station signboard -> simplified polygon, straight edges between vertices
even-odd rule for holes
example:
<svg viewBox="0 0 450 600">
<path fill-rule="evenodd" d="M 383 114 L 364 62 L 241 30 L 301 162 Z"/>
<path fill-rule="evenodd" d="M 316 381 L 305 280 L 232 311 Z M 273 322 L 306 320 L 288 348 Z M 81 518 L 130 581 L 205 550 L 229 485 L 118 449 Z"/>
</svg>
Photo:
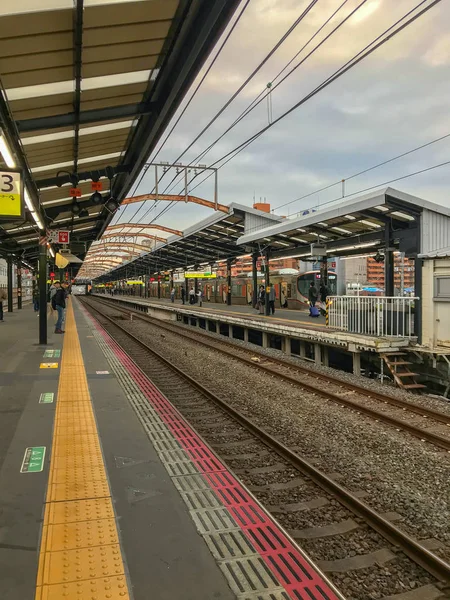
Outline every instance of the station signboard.
<svg viewBox="0 0 450 600">
<path fill-rule="evenodd" d="M 5 168 L 0 168 L 0 219 L 12 221 L 15 220 L 24 219 L 24 193 L 22 171 Z"/>
<path fill-rule="evenodd" d="M 185 278 L 190 279 L 196 278 L 201 279 L 214 279 L 218 276 L 214 273 L 209 272 L 209 273 L 198 271 L 194 271 L 196 272 L 185 272 Z"/>
</svg>

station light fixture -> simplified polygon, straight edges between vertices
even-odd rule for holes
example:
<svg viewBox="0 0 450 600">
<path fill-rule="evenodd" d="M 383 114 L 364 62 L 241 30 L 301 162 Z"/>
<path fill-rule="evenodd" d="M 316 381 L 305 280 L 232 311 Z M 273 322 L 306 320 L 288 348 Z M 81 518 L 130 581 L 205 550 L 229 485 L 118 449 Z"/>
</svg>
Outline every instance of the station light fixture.
<svg viewBox="0 0 450 600">
<path fill-rule="evenodd" d="M 12 154 L 5 138 L 3 134 L 0 134 L 0 151 L 7 166 L 12 169 L 16 168 L 16 164 Z"/>
<path fill-rule="evenodd" d="M 81 209 L 77 202 L 75 198 L 74 197 L 71 207 L 71 212 L 75 215 L 79 215 Z"/>
<path fill-rule="evenodd" d="M 105 207 L 109 212 L 114 213 L 119 207 L 119 203 L 112 197 L 111 197 L 106 201 L 105 206 Z"/>
<path fill-rule="evenodd" d="M 78 216 L 80 217 L 78 218 L 87 217 L 90 215 L 87 209 L 85 208 L 82 209 L 81 209 Z"/>
<path fill-rule="evenodd" d="M 94 205 L 102 204 L 103 202 L 103 196 L 97 191 L 96 191 L 91 195 L 90 200 Z"/>
</svg>

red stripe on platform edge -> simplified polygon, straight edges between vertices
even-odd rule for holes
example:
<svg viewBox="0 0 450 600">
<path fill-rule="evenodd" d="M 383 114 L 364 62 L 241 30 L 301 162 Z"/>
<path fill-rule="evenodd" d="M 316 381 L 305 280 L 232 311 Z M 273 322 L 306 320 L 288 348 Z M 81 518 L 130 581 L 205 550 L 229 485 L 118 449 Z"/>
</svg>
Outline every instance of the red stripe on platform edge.
<svg viewBox="0 0 450 600">
<path fill-rule="evenodd" d="M 313 566 L 291 542 L 270 515 L 266 513 L 228 469 L 220 461 L 212 450 L 188 424 L 178 411 L 151 382 L 148 378 L 89 312 L 82 309 L 91 320 L 127 371 L 169 428 L 174 436 L 189 455 L 205 480 L 223 505 L 231 515 L 282 587 L 289 593 L 290 597 L 296 600 L 339 600 L 335 593 L 315 570 Z"/>
</svg>

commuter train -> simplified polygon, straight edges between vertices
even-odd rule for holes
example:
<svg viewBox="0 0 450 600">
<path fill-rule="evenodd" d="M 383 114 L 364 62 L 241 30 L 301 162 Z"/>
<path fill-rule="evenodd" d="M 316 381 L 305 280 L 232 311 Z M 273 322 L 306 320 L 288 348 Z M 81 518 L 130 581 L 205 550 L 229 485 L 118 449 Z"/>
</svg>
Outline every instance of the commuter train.
<svg viewBox="0 0 450 600">
<path fill-rule="evenodd" d="M 317 290 L 319 290 L 321 276 L 318 270 L 286 275 L 277 271 L 270 272 L 270 282 L 274 285 L 278 306 L 293 309 L 304 309 L 308 304 L 308 292 L 311 280 L 315 282 Z M 212 280 L 198 280 L 198 285 L 202 288 L 203 302 L 227 303 L 227 279 L 222 277 Z M 239 305 L 252 304 L 253 292 L 253 281 L 251 276 L 245 275 L 232 277 L 231 293 L 233 305 Z M 337 290 L 337 276 L 335 272 L 328 271 L 328 286 L 329 295 L 335 295 Z M 170 298 L 170 282 L 160 281 L 160 292 L 161 298 Z M 148 283 L 150 297 L 158 297 L 158 281 Z M 177 299 L 181 298 L 181 288 L 186 284 L 183 282 L 174 282 Z M 264 283 L 264 275 L 258 273 L 258 286 Z M 194 281 L 188 281 L 188 287 L 194 286 Z"/>
</svg>

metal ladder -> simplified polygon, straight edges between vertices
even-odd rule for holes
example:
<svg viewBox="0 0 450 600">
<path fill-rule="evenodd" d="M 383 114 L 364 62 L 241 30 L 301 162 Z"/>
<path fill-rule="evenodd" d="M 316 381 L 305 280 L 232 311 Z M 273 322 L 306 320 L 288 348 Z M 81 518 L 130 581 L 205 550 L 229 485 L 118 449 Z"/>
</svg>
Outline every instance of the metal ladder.
<svg viewBox="0 0 450 600">
<path fill-rule="evenodd" d="M 392 375 L 397 386 L 406 390 L 413 391 L 426 388 L 426 386 L 417 382 L 416 378 L 420 374 L 410 371 L 409 367 L 412 363 L 403 359 L 407 354 L 404 352 L 390 352 L 380 355 L 384 361 Z"/>
</svg>

